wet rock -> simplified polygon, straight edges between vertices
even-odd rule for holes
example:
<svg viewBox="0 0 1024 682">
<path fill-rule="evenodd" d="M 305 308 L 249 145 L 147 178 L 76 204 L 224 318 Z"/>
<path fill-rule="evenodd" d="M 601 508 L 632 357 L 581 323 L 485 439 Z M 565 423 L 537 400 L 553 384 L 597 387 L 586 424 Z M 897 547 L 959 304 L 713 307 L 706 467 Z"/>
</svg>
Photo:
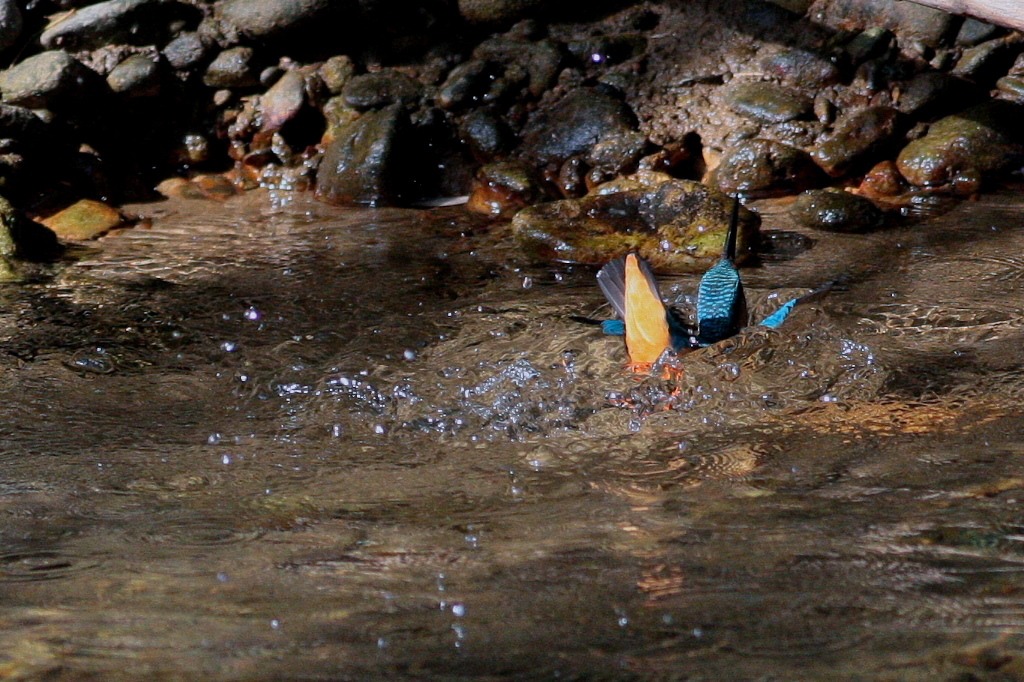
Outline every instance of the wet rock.
<svg viewBox="0 0 1024 682">
<path fill-rule="evenodd" d="M 124 223 L 124 219 L 120 212 L 104 203 L 89 199 L 83 199 L 43 220 L 40 222 L 62 239 L 74 241 L 84 241 L 93 239 Z"/>
<path fill-rule="evenodd" d="M 539 260 L 553 260 L 600 264 L 631 251 L 637 251 L 656 267 L 680 271 L 704 271 L 720 257 L 728 226 L 733 200 L 723 193 L 696 182 L 676 179 L 661 173 L 642 172 L 629 177 L 601 185 L 583 199 L 569 199 L 531 206 L 519 212 L 513 220 L 512 227 L 519 243 L 530 256 Z M 748 258 L 760 221 L 756 214 L 742 208 L 737 260 Z"/>
<path fill-rule="evenodd" d="M 174 38 L 163 47 L 162 54 L 173 69 L 184 70 L 195 67 L 205 60 L 209 51 L 209 43 L 202 38 L 198 32 L 183 32 Z"/>
<path fill-rule="evenodd" d="M 939 46 L 953 28 L 953 16 L 943 11 L 911 2 L 903 2 L 899 0 L 816 0 L 808 13 L 817 22 L 836 29 L 842 29 L 879 27 L 891 30 L 900 37 L 901 41 L 915 41 L 933 48 Z"/>
<path fill-rule="evenodd" d="M 328 90 L 333 95 L 341 94 L 344 87 L 355 74 L 355 66 L 350 57 L 343 55 L 338 55 L 330 58 L 323 63 L 319 70 L 320 77 Z"/>
<path fill-rule="evenodd" d="M 723 96 L 724 103 L 737 114 L 761 123 L 781 123 L 806 116 L 812 111 L 813 105 L 812 99 L 792 89 L 769 82 L 740 82 L 727 87 Z"/>
<path fill-rule="evenodd" d="M 408 116 L 400 104 L 392 104 L 382 109 L 368 112 L 339 130 L 326 148 L 317 173 L 316 198 L 329 204 L 365 204 L 376 205 L 397 203 L 401 197 L 401 180 L 407 169 L 400 156 L 404 136 L 409 126 Z"/>
<path fill-rule="evenodd" d="M 478 213 L 509 216 L 525 207 L 550 198 L 544 185 L 531 167 L 519 162 L 509 161 L 487 164 L 478 170 L 468 204 L 467 209 Z"/>
<path fill-rule="evenodd" d="M 370 73 L 352 77 L 343 87 L 342 95 L 348 105 L 358 110 L 374 109 L 397 103 L 408 106 L 416 103 L 423 96 L 423 89 L 419 82 L 399 71 L 392 69 L 385 69 L 375 73 Z"/>
<path fill-rule="evenodd" d="M 826 179 L 824 174 L 808 153 L 792 146 L 766 139 L 745 140 L 724 153 L 718 165 L 708 176 L 707 183 L 729 194 L 740 194 L 756 198 L 792 194 L 823 185 Z"/>
<path fill-rule="evenodd" d="M 470 23 L 485 24 L 511 24 L 532 14 L 544 6 L 543 0 L 458 0 L 458 9 L 463 18 Z"/>
<path fill-rule="evenodd" d="M 878 163 L 865 175 L 858 189 L 859 194 L 870 199 L 890 199 L 902 193 L 906 188 L 906 184 L 894 161 L 888 160 Z"/>
<path fill-rule="evenodd" d="M 258 75 L 258 69 L 255 63 L 255 51 L 249 47 L 235 47 L 221 51 L 208 66 L 203 78 L 204 84 L 210 87 L 219 88 L 240 88 L 253 87 L 259 84 Z"/>
<path fill-rule="evenodd" d="M 841 117 L 830 134 L 823 136 L 811 153 L 815 161 L 831 175 L 840 175 L 854 168 L 860 163 L 884 152 L 899 140 L 904 131 L 905 125 L 901 113 L 890 107 L 871 107 L 854 111 Z"/>
<path fill-rule="evenodd" d="M 496 37 L 484 41 L 474 49 L 473 56 L 476 59 L 495 62 L 502 65 L 509 73 L 522 72 L 525 76 L 526 86 L 531 96 L 539 97 L 555 84 L 563 59 L 560 49 L 551 41 L 530 42 L 502 37 Z M 506 76 L 507 80 L 515 80 Z"/>
<path fill-rule="evenodd" d="M 925 186 L 942 185 L 950 181 L 963 171 L 976 171 L 984 176 L 1001 170 L 1019 162 L 1024 155 L 1024 140 L 1021 133 L 1020 121 L 1024 119 L 1024 106 L 1011 102 L 995 100 L 971 107 L 957 114 L 945 117 L 932 125 L 925 136 L 908 144 L 897 157 L 898 169 L 912 185 Z"/>
<path fill-rule="evenodd" d="M 491 102 L 496 99 L 493 84 L 505 71 L 501 66 L 488 60 L 472 59 L 457 66 L 453 69 L 439 89 L 436 98 L 437 104 L 444 109 L 456 109 L 462 107 Z"/>
<path fill-rule="evenodd" d="M 188 24 L 195 26 L 201 17 L 197 9 L 185 3 L 168 0 L 109 0 L 81 8 L 65 16 L 42 32 L 39 39 L 42 46 L 47 49 L 60 47 L 72 51 L 95 49 L 110 44 L 148 45 L 161 43 Z"/>
<path fill-rule="evenodd" d="M 781 51 L 769 56 L 762 60 L 762 67 L 766 74 L 777 78 L 790 85 L 811 88 L 820 88 L 839 82 L 841 75 L 839 67 L 829 58 L 808 50 L 794 48 Z"/>
<path fill-rule="evenodd" d="M 1008 76 L 1001 78 L 997 81 L 996 86 L 1002 98 L 1020 104 L 1024 104 L 1024 76 Z"/>
<path fill-rule="evenodd" d="M 790 208 L 790 214 L 794 220 L 805 226 L 830 232 L 866 232 L 881 226 L 885 214 L 869 200 L 841 190 L 810 190 L 800 195 Z"/>
<path fill-rule="evenodd" d="M 274 38 L 300 30 L 314 22 L 327 19 L 331 15 L 332 5 L 331 0 L 222 0 L 214 6 L 215 16 L 223 23 L 233 28 L 244 37 L 257 41 Z"/>
<path fill-rule="evenodd" d="M 981 85 L 990 85 L 1007 72 L 1020 50 L 1020 46 L 1010 41 L 1002 39 L 995 39 L 980 44 L 976 46 L 965 49 L 951 72 L 955 76 L 963 77 Z"/>
<path fill-rule="evenodd" d="M 140 54 L 130 56 L 113 69 L 107 77 L 107 82 L 112 92 L 132 97 L 153 96 L 159 93 L 161 77 L 159 64 L 148 56 Z"/>
<path fill-rule="evenodd" d="M 626 103 L 603 87 L 581 87 L 573 91 L 546 111 L 541 111 L 531 119 L 523 134 L 524 154 L 543 162 L 562 162 L 573 156 L 587 153 L 600 140 L 622 133 L 637 130 L 636 116 Z"/>
<path fill-rule="evenodd" d="M 20 36 L 23 28 L 23 16 L 16 0 L 0 0 L 0 51 L 5 50 L 14 44 Z"/>
<path fill-rule="evenodd" d="M 34 108 L 48 108 L 81 107 L 82 102 L 88 102 L 96 93 L 99 76 L 65 51 L 61 50 L 49 50 L 28 58 L 0 74 L 0 89 L 5 103 Z"/>
<path fill-rule="evenodd" d="M 472 112 L 463 119 L 460 126 L 460 134 L 475 156 L 480 159 L 489 160 L 510 151 L 516 141 L 516 137 L 509 126 L 500 115 L 489 109 L 484 108 Z"/>
<path fill-rule="evenodd" d="M 977 94 L 974 87 L 963 80 L 939 71 L 927 71 L 916 75 L 903 86 L 896 106 L 903 113 L 917 117 L 927 119 L 958 108 L 964 102 L 975 98 Z"/>
<path fill-rule="evenodd" d="M 330 144 L 330 141 L 336 136 L 336 132 L 345 126 L 359 118 L 360 112 L 348 106 L 343 96 L 338 95 L 329 99 L 322 107 L 322 113 L 326 121 L 326 128 L 323 140 L 324 144 Z"/>
<path fill-rule="evenodd" d="M 649 145 L 646 135 L 638 131 L 626 130 L 602 138 L 589 149 L 584 158 L 587 164 L 594 168 L 600 169 L 610 175 L 617 175 L 628 170 L 635 170 L 640 160 L 644 155 Z"/>
</svg>

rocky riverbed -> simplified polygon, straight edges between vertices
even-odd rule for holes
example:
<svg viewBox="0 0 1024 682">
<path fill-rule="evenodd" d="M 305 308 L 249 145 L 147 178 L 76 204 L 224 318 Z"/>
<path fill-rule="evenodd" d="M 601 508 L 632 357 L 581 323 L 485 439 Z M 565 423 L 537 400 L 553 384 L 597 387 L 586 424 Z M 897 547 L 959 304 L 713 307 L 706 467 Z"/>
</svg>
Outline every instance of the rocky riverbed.
<svg viewBox="0 0 1024 682">
<path fill-rule="evenodd" d="M 616 255 L 652 234 L 663 264 L 678 270 L 707 267 L 700 240 L 723 229 L 723 192 L 753 198 L 801 195 L 793 205 L 793 220 L 823 230 L 868 231 L 914 216 L 931 215 L 995 185 L 1024 160 L 1024 136 L 1018 123 L 1024 110 L 1024 35 L 1008 29 L 898 0 L 671 2 L 598 2 L 583 10 L 501 0 L 335 3 L 319 0 L 113 0 L 92 4 L 63 0 L 23 3 L 0 1 L 0 42 L 10 66 L 0 74 L 0 191 L 9 202 L 8 271 L 21 268 L 17 257 L 37 253 L 40 230 L 18 228 L 25 215 L 43 222 L 65 241 L 87 240 L 131 219 L 114 208 L 125 202 L 171 194 L 218 198 L 254 187 L 308 189 L 330 204 L 410 206 L 468 201 L 468 208 L 506 221 L 527 206 L 515 234 L 526 235 L 527 257 L 594 262 Z M 586 194 L 610 197 L 584 205 L 589 225 L 578 234 L 561 226 Z M 651 212 L 668 190 L 689 198 L 697 185 L 703 183 L 686 209 Z"/>
</svg>

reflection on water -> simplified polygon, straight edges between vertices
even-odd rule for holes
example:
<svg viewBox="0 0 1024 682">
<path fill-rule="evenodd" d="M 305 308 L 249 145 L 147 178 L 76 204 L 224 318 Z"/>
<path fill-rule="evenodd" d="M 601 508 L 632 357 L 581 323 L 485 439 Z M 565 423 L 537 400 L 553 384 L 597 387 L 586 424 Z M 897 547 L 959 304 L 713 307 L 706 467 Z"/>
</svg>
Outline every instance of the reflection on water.
<svg viewBox="0 0 1024 682">
<path fill-rule="evenodd" d="M 222 204 L 172 202 L 139 208 L 155 216 L 153 227 L 112 234 L 45 282 L 2 289 L 0 479 L 0 673 L 15 679 L 84 679 L 540 679 L 1014 679 L 1024 668 L 1019 649 L 1024 639 L 1024 451 L 1019 403 L 1024 394 L 1021 200 L 1005 196 L 966 205 L 928 224 L 871 235 L 798 235 L 773 203 L 760 206 L 776 242 L 800 246 L 744 272 L 755 311 L 835 278 L 845 283 L 823 301 L 801 310 L 780 330 L 755 330 L 685 357 L 683 380 L 626 375 L 621 339 L 604 337 L 572 316 L 603 313 L 591 270 L 514 266 L 501 245 L 503 235 L 457 214 L 339 210 L 294 197 L 282 201 L 252 194 Z M 693 278 L 666 278 L 665 292 L 685 306 L 697 284 Z"/>
</svg>

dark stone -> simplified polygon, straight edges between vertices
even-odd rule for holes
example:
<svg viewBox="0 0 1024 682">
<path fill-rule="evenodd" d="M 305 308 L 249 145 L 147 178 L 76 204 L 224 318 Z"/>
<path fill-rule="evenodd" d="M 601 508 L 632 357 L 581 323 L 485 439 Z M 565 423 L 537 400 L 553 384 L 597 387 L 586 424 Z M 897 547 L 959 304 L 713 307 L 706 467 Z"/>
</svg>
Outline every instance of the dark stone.
<svg viewBox="0 0 1024 682">
<path fill-rule="evenodd" d="M 1024 118 L 1024 106 L 1008 101 L 993 100 L 967 109 L 957 114 L 943 118 L 931 125 L 925 136 L 908 144 L 897 157 L 897 164 L 900 171 L 910 183 L 919 186 L 943 185 L 965 172 L 976 172 L 984 176 L 995 173 L 1019 163 L 1024 156 L 1024 138 L 1020 123 Z"/>
<path fill-rule="evenodd" d="M 587 153 L 599 140 L 627 131 L 633 131 L 638 127 L 634 113 L 626 103 L 603 87 L 581 87 L 573 91 L 549 108 L 538 112 L 530 121 L 523 134 L 525 154 L 544 163 L 553 162 L 560 163 L 573 156 Z"/>
<path fill-rule="evenodd" d="M 397 103 L 408 106 L 416 103 L 423 96 L 423 89 L 420 83 L 399 71 L 391 69 L 386 69 L 376 73 L 370 73 L 352 77 L 343 87 L 342 95 L 349 106 L 361 110 L 378 108 Z"/>
<path fill-rule="evenodd" d="M 971 17 L 966 17 L 959 30 L 955 41 L 958 46 L 968 47 L 977 45 L 981 43 L 996 37 L 1003 30 L 999 27 Z"/>
<path fill-rule="evenodd" d="M 809 114 L 813 108 L 813 100 L 805 95 L 790 88 L 769 82 L 738 82 L 727 87 L 723 96 L 724 103 L 739 115 L 761 123 L 781 123 L 803 117 Z"/>
<path fill-rule="evenodd" d="M 332 9 L 332 0 L 221 0 L 215 6 L 215 16 L 247 38 L 257 40 L 277 38 L 284 34 L 299 30 L 329 16 Z"/>
<path fill-rule="evenodd" d="M 166 44 L 161 53 L 173 69 L 185 70 L 196 66 L 206 58 L 209 50 L 208 43 L 196 32 L 183 32 Z"/>
<path fill-rule="evenodd" d="M 40 37 L 40 44 L 46 49 L 58 47 L 73 51 L 94 49 L 111 44 L 149 45 L 162 43 L 185 25 L 195 26 L 202 16 L 195 7 L 175 0 L 109 0 L 82 8 L 44 31 Z"/>
<path fill-rule="evenodd" d="M 562 53 L 556 45 L 549 41 L 529 42 L 502 37 L 494 37 L 483 42 L 473 51 L 473 58 L 494 61 L 504 66 L 507 71 L 514 67 L 523 71 L 526 76 L 528 90 L 533 97 L 539 97 L 555 84 L 562 62 Z"/>
<path fill-rule="evenodd" d="M 5 103 L 34 108 L 60 109 L 74 106 L 80 109 L 83 102 L 89 102 L 98 90 L 97 85 L 102 82 L 99 76 L 65 51 L 61 50 L 50 50 L 32 56 L 0 74 L 0 88 Z"/>
<path fill-rule="evenodd" d="M 648 142 L 647 136 L 638 131 L 626 130 L 602 138 L 590 148 L 585 157 L 585 161 L 592 167 L 603 169 L 611 175 L 618 174 L 636 169 L 637 165 L 647 150 Z"/>
<path fill-rule="evenodd" d="M 495 112 L 489 109 L 479 109 L 464 117 L 460 127 L 460 134 L 471 150 L 479 159 L 488 160 L 510 151 L 516 140 L 515 136 L 508 124 Z"/>
<path fill-rule="evenodd" d="M 842 116 L 837 122 L 832 133 L 823 137 L 811 152 L 812 158 L 831 175 L 840 175 L 854 168 L 859 164 L 873 161 L 875 156 L 881 154 L 900 139 L 905 127 L 905 120 L 898 111 L 889 107 L 871 107 L 851 112 Z"/>
<path fill-rule="evenodd" d="M 458 0 L 458 8 L 460 13 L 465 20 L 471 23 L 494 25 L 509 25 L 532 14 L 544 6 L 544 0 Z"/>
<path fill-rule="evenodd" d="M 878 228 L 884 220 L 884 214 L 868 199 L 840 190 L 810 190 L 800 195 L 790 208 L 790 215 L 799 223 L 805 226 L 830 232 L 864 232 Z"/>
<path fill-rule="evenodd" d="M 1020 46 L 1004 39 L 994 39 L 969 48 L 965 49 L 952 71 L 953 75 L 967 78 L 983 86 L 989 86 L 1006 73 L 1012 65 L 1020 50 Z"/>
<path fill-rule="evenodd" d="M 779 142 L 763 139 L 745 140 L 724 153 L 718 165 L 709 175 L 707 183 L 729 194 L 740 194 L 756 198 L 792 194 L 823 185 L 826 179 L 824 174 L 807 152 Z"/>
<path fill-rule="evenodd" d="M 550 198 L 543 183 L 538 177 L 533 168 L 520 162 L 507 161 L 483 165 L 478 171 L 467 209 L 478 213 L 511 216 L 516 212 L 539 201 Z"/>
<path fill-rule="evenodd" d="M 808 88 L 820 88 L 839 82 L 841 75 L 840 69 L 831 59 L 811 51 L 793 48 L 777 53 L 762 60 L 762 67 L 767 74 L 776 77 L 788 84 Z"/>
<path fill-rule="evenodd" d="M 879 27 L 871 27 L 857 34 L 844 48 L 852 64 L 859 64 L 870 59 L 881 57 L 893 43 L 894 37 L 892 31 Z"/>
<path fill-rule="evenodd" d="M 382 109 L 365 113 L 356 120 L 340 129 L 326 148 L 317 173 L 316 198 L 330 204 L 362 204 L 377 205 L 397 203 L 401 198 L 401 179 L 407 167 L 400 162 L 400 154 L 410 125 L 404 109 L 400 104 L 393 104 Z"/>
<path fill-rule="evenodd" d="M 204 84 L 210 87 L 219 88 L 240 88 L 253 87 L 259 84 L 258 71 L 254 62 L 255 58 L 255 51 L 249 47 L 235 47 L 222 51 L 208 66 L 203 78 Z"/>
<path fill-rule="evenodd" d="M 504 72 L 504 68 L 494 62 L 478 59 L 472 59 L 455 67 L 438 90 L 436 97 L 437 104 L 444 109 L 454 109 L 481 104 L 493 99 L 493 84 Z"/>
<path fill-rule="evenodd" d="M 0 51 L 5 50 L 16 42 L 20 36 L 23 28 L 23 16 L 16 0 L 0 0 Z"/>
<path fill-rule="evenodd" d="M 939 71 L 926 71 L 915 76 L 901 88 L 901 93 L 896 107 L 902 112 L 917 118 L 930 119 L 961 107 L 965 101 L 976 99 L 979 93 L 975 87 L 961 79 Z"/>
<path fill-rule="evenodd" d="M 152 59 L 142 54 L 136 54 L 127 58 L 111 71 L 107 78 L 107 82 L 113 92 L 126 95 L 131 97 L 152 96 L 159 93 L 161 78 L 159 64 Z"/>
<path fill-rule="evenodd" d="M 601 35 L 579 40 L 570 41 L 567 45 L 568 51 L 581 63 L 585 65 L 601 65 L 608 66 L 621 63 L 643 54 L 647 46 L 647 40 L 641 34 L 629 33 L 612 35 Z"/>
</svg>

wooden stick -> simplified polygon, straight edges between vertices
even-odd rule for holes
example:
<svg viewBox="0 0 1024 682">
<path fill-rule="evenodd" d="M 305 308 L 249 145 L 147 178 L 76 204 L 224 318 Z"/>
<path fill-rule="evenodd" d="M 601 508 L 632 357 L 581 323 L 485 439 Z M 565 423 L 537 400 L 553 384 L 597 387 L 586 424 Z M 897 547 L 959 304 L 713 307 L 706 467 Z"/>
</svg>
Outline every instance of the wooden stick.
<svg viewBox="0 0 1024 682">
<path fill-rule="evenodd" d="M 955 14 L 966 14 L 987 22 L 1021 30 L 1024 30 L 1024 3 L 1019 0 L 913 0 L 916 2 Z"/>
</svg>

